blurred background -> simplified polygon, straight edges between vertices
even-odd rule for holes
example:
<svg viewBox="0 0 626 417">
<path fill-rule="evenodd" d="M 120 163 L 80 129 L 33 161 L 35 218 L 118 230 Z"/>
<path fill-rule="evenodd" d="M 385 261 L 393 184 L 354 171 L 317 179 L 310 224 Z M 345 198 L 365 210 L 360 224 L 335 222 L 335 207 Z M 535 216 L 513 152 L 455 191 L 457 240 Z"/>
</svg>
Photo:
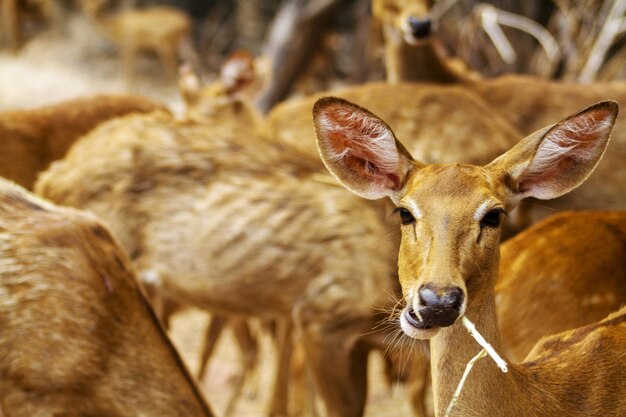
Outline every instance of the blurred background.
<svg viewBox="0 0 626 417">
<path fill-rule="evenodd" d="M 148 46 L 135 58 L 131 68 L 124 68 L 124 39 L 118 26 L 140 24 L 161 29 L 146 36 L 168 36 L 184 26 L 190 36 L 177 51 L 176 64 L 188 61 L 206 82 L 214 79 L 226 57 L 235 50 L 244 49 L 256 57 L 269 57 L 279 82 L 259 100 L 264 112 L 286 97 L 367 81 L 384 79 L 384 49 L 381 24 L 372 19 L 370 0 L 99 0 L 2 0 L 0 71 L 0 109 L 17 108 L 45 104 L 94 92 L 133 92 L 164 100 L 178 110 L 181 105 L 170 58 Z M 506 73 L 532 74 L 540 77 L 584 82 L 624 79 L 625 42 L 624 0 L 497 0 L 486 2 L 471 0 L 438 0 L 432 7 L 437 33 L 449 55 L 457 57 L 482 76 L 491 77 Z M 167 24 L 158 23 L 164 16 L 122 16 L 136 9 L 148 9 L 165 6 L 181 12 L 183 16 L 167 16 Z"/>
</svg>

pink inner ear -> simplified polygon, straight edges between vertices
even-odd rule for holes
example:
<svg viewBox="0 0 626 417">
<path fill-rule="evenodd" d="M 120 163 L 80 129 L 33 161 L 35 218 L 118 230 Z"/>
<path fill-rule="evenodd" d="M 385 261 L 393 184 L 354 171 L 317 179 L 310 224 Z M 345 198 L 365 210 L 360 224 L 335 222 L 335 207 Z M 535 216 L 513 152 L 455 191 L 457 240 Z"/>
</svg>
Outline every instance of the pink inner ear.
<svg viewBox="0 0 626 417">
<path fill-rule="evenodd" d="M 551 130 L 546 136 L 539 147 L 533 160 L 520 179 L 519 192 L 539 196 L 550 190 L 557 189 L 563 182 L 567 182 L 571 174 L 578 170 L 581 166 L 585 166 L 591 161 L 595 161 L 600 155 L 613 124 L 611 112 L 605 109 L 599 109 L 583 113 L 564 122 Z"/>
<path fill-rule="evenodd" d="M 332 152 L 330 156 L 337 160 L 341 160 L 344 165 L 356 174 L 372 183 L 394 190 L 400 189 L 401 183 L 398 170 L 399 159 L 393 134 L 387 125 L 379 119 L 365 112 L 357 107 L 346 109 L 337 105 L 326 109 L 321 119 L 322 126 L 327 132 L 327 141 Z"/>
</svg>

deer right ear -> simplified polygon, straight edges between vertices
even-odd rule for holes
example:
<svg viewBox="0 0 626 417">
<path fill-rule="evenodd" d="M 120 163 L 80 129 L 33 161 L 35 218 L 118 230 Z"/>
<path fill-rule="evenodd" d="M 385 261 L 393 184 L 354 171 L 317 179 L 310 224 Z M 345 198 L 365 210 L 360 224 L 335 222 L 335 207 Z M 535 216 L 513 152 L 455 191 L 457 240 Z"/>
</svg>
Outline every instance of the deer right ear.
<svg viewBox="0 0 626 417">
<path fill-rule="evenodd" d="M 414 167 L 418 165 L 400 142 L 395 137 L 392 131 L 386 123 L 368 111 L 343 99 L 332 97 L 319 99 L 314 105 L 313 114 L 318 146 L 323 162 L 331 173 L 347 188 L 359 196 L 369 199 L 378 199 L 387 196 L 394 200 L 404 185 L 408 172 Z"/>
<path fill-rule="evenodd" d="M 524 139 L 506 153 L 492 162 L 488 167 L 499 172 L 507 177 L 507 182 L 512 192 L 511 205 L 515 205 L 521 198 L 530 197 L 541 199 L 550 199 L 558 197 L 579 186 L 594 170 L 605 150 L 618 112 L 617 102 L 605 101 L 585 109 L 569 117 L 554 125 L 538 131 Z"/>
</svg>

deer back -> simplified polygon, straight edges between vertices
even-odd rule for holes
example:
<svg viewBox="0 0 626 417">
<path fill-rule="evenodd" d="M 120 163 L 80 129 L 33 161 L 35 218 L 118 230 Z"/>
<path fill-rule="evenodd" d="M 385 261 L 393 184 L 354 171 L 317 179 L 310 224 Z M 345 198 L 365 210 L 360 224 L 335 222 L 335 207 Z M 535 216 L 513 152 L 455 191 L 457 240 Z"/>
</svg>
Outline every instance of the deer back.
<svg viewBox="0 0 626 417">
<path fill-rule="evenodd" d="M 0 154 L 0 176 L 10 179 L 29 189 L 33 187 L 37 174 L 47 168 L 52 161 L 62 158 L 73 143 L 103 121 L 130 113 L 145 113 L 158 109 L 166 111 L 165 106 L 146 98 L 135 96 L 116 96 L 100 95 L 91 97 L 72 100 L 41 108 L 0 112 L 0 146 L 4 150 Z"/>
<path fill-rule="evenodd" d="M 290 311 L 295 301 L 321 282 L 334 283 L 362 294 L 363 310 L 368 309 L 372 299 L 387 298 L 387 294 L 365 291 L 375 277 L 392 277 L 395 241 L 386 220 L 388 205 L 371 205 L 348 194 L 324 173 L 320 161 L 278 142 L 255 136 L 252 132 L 220 128 L 211 124 L 174 120 L 169 115 L 133 116 L 106 124 L 82 139 L 65 158 L 42 175 L 36 191 L 56 202 L 91 210 L 104 218 L 147 278 L 159 277 L 163 288 L 178 298 L 189 300 L 203 307 L 257 315 L 282 315 Z M 355 269 L 351 260 L 362 258 Z M 249 297 L 256 303 L 241 302 Z"/>
<path fill-rule="evenodd" d="M 0 188 L 0 325 L 3 329 L 0 341 L 0 402 L 6 415 L 13 416 L 56 415 L 165 416 L 178 415 L 208 416 L 212 414 L 141 292 L 129 261 L 108 232 L 93 216 L 70 209 L 58 208 L 29 194 L 10 183 L 1 181 Z"/>
</svg>

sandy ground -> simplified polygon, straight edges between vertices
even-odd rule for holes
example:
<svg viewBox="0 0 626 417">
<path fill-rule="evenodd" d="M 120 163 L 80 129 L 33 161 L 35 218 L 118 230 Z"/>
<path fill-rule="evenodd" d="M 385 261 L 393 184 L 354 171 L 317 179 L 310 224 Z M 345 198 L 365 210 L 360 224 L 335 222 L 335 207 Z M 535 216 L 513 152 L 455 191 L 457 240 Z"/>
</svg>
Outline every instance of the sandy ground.
<svg viewBox="0 0 626 417">
<path fill-rule="evenodd" d="M 200 383 L 203 391 L 218 416 L 222 416 L 234 389 L 234 382 L 239 374 L 241 363 L 238 350 L 229 332 L 220 340 L 215 356 L 210 360 L 207 377 Z M 232 416 L 263 416 L 268 404 L 274 373 L 275 353 L 270 336 L 261 331 L 259 368 L 247 381 Z M 378 353 L 370 354 L 369 391 L 365 417 L 408 417 L 412 415 L 405 386 L 396 384 L 391 388 L 385 383 L 382 373 L 382 362 Z M 199 360 L 202 340 L 209 316 L 202 311 L 191 309 L 178 314 L 173 320 L 172 339 L 195 376 L 200 365 Z M 323 407 L 319 401 L 314 405 L 318 416 L 324 416 Z"/>
<path fill-rule="evenodd" d="M 67 22 L 64 33 L 44 33 L 33 39 L 16 56 L 0 50 L 0 110 L 35 107 L 54 103 L 72 98 L 99 93 L 132 93 L 144 95 L 165 102 L 176 112 L 182 111 L 182 103 L 177 91 L 175 80 L 166 80 L 154 57 L 145 57 L 138 62 L 140 76 L 130 89 L 125 79 L 115 48 L 84 20 L 78 18 Z M 228 331 L 220 342 L 216 353 L 211 361 L 208 376 L 201 382 L 201 386 L 214 410 L 222 417 L 242 361 Z M 257 373 L 247 382 L 233 416 L 263 416 L 271 389 L 274 370 L 275 353 L 268 335 L 261 338 L 260 364 Z M 389 388 L 383 381 L 379 354 L 371 355 L 370 389 L 366 417 L 403 417 L 411 415 L 405 387 L 399 386 Z M 188 310 L 173 317 L 172 338 L 192 372 L 196 373 L 199 366 L 199 352 L 208 318 L 208 314 L 195 310 Z M 319 415 L 323 415 L 323 408 L 318 404 Z"/>
</svg>

